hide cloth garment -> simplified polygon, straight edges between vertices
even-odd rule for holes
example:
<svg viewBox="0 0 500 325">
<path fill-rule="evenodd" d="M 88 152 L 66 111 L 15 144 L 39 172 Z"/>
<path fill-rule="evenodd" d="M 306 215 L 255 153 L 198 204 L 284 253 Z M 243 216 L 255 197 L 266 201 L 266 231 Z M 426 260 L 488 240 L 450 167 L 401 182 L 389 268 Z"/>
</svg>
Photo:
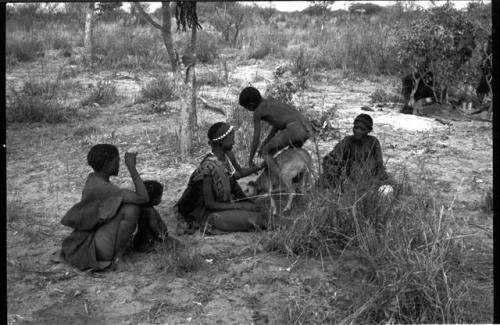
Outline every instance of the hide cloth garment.
<svg viewBox="0 0 500 325">
<path fill-rule="evenodd" d="M 230 202 L 237 199 L 242 199 L 246 197 L 233 175 L 235 170 L 228 158 L 225 162 L 219 161 L 215 155 L 210 152 L 204 157 L 199 166 L 192 174 L 190 178 L 186 189 L 176 205 L 179 212 L 188 223 L 192 225 L 202 226 L 207 220 L 207 216 L 212 212 L 205 207 L 203 192 L 203 178 L 207 175 L 212 177 L 212 188 L 216 201 L 221 202 Z"/>
<path fill-rule="evenodd" d="M 90 173 L 87 179 L 83 191 L 81 201 L 73 206 L 64 216 L 60 222 L 64 225 L 73 228 L 73 232 L 62 242 L 62 255 L 67 262 L 81 270 L 90 268 L 97 270 L 102 269 L 110 265 L 112 261 L 98 261 L 96 255 L 96 233 L 99 231 L 107 231 L 106 228 L 101 229 L 102 226 L 110 222 L 117 214 L 122 204 L 123 199 L 120 188 L 102 179 L 94 173 Z M 114 242 L 116 234 L 106 233 L 104 237 L 108 237 L 113 246 L 109 249 L 114 249 Z"/>
<path fill-rule="evenodd" d="M 368 185 L 374 181 L 385 181 L 389 179 L 389 175 L 386 173 L 383 161 L 380 143 L 374 136 L 366 135 L 363 139 L 357 140 L 352 136 L 347 136 L 339 142 L 329 154 L 323 158 L 322 166 L 323 168 L 323 174 L 322 181 L 324 186 L 333 187 L 348 181 L 361 185 Z"/>
</svg>

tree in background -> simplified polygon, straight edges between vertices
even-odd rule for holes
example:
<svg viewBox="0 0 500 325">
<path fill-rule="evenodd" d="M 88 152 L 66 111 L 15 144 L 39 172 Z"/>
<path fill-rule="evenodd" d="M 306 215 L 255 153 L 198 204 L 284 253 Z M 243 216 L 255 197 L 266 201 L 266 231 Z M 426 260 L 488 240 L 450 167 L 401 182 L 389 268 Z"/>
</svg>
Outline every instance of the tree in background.
<svg viewBox="0 0 500 325">
<path fill-rule="evenodd" d="M 93 41 L 93 32 L 94 20 L 95 2 L 85 3 L 85 18 L 84 41 L 83 63 L 86 68 L 92 68 Z"/>
<path fill-rule="evenodd" d="M 324 26 L 326 22 L 327 13 L 329 13 L 331 7 L 335 1 L 328 1 L 324 0 L 322 1 L 309 1 L 313 4 L 310 7 L 305 9 L 306 12 L 310 12 L 311 14 L 315 14 L 320 13 L 321 17 L 321 25 L 320 29 L 322 36 L 324 32 Z"/>
<path fill-rule="evenodd" d="M 221 33 L 225 42 L 229 43 L 233 46 L 235 46 L 238 40 L 239 35 L 241 31 L 247 23 L 248 19 L 248 15 L 246 15 L 247 9 L 242 7 L 242 5 L 236 2 L 209 2 L 210 7 L 209 10 L 213 13 L 209 18 L 209 22 L 217 31 Z"/>
<path fill-rule="evenodd" d="M 165 2 L 165 0 L 162 4 L 162 24 L 157 23 L 144 9 L 142 5 L 138 2 L 134 2 L 132 3 L 135 8 L 140 15 L 149 23 L 154 27 L 161 31 L 162 36 L 168 55 L 171 66 L 173 72 L 177 71 L 178 60 L 174 50 L 171 31 L 171 17 L 172 15 L 171 11 L 170 2 Z"/>
<path fill-rule="evenodd" d="M 380 6 L 372 3 L 354 3 L 350 5 L 348 11 L 352 14 L 364 14 L 370 16 L 378 14 L 384 9 Z"/>
<path fill-rule="evenodd" d="M 420 20 L 412 23 L 410 30 L 400 30 L 398 34 L 398 41 L 396 45 L 397 53 L 397 59 L 400 65 L 401 73 L 406 74 L 411 73 L 414 79 L 414 88 L 411 93 L 409 106 L 413 106 L 414 101 L 413 96 L 417 89 L 418 83 L 423 81 L 423 77 L 430 72 L 433 76 L 432 85 L 427 85 L 433 89 L 435 100 L 441 102 L 447 102 L 447 89 L 458 81 L 464 79 L 464 64 L 470 59 L 476 44 L 477 27 L 465 14 L 453 8 L 451 4 L 447 4 L 427 10 Z"/>
</svg>

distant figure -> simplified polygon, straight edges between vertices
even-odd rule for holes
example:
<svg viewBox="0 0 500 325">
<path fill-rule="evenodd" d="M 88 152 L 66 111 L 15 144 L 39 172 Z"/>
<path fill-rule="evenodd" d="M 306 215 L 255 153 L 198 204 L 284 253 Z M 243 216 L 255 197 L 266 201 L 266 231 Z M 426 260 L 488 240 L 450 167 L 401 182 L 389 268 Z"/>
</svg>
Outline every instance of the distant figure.
<svg viewBox="0 0 500 325">
<path fill-rule="evenodd" d="M 252 87 L 246 87 L 241 92 L 239 98 L 239 104 L 248 110 L 253 112 L 254 133 L 249 156 L 249 166 L 254 166 L 253 159 L 258 147 L 260 143 L 261 125 L 261 121 L 265 121 L 272 126 L 270 133 L 262 143 L 259 152 L 267 165 L 270 173 L 278 178 L 281 184 L 288 184 L 287 180 L 281 173 L 278 165 L 273 157 L 280 150 L 288 146 L 301 148 L 307 139 L 312 136 L 312 128 L 309 122 L 298 110 L 287 104 L 269 98 L 265 100 L 256 88 Z M 289 193 L 293 191 L 293 188 L 288 188 Z"/>
<path fill-rule="evenodd" d="M 385 184 L 392 184 L 394 183 L 386 172 L 383 161 L 380 143 L 377 138 L 368 134 L 373 129 L 373 120 L 368 114 L 360 114 L 355 118 L 353 128 L 353 135 L 344 137 L 334 148 L 330 153 L 323 158 L 323 173 L 317 183 L 322 187 L 335 188 L 339 186 L 342 188 L 346 183 L 359 187 L 368 187 L 375 184 L 379 186 Z"/>
<path fill-rule="evenodd" d="M 434 98 L 434 93 L 432 89 L 433 82 L 433 76 L 432 72 L 428 72 L 418 82 L 416 91 L 413 98 L 415 102 L 421 99 L 428 98 Z M 401 111 L 401 113 L 409 114 L 413 114 L 413 105 L 410 101 L 411 93 L 415 86 L 415 82 L 411 74 L 407 74 L 402 79 L 402 87 L 401 91 L 404 99 L 404 106 Z M 415 77 L 420 79 L 420 74 L 416 73 Z"/>
<path fill-rule="evenodd" d="M 267 222 L 266 216 L 254 202 L 246 197 L 236 179 L 247 176 L 258 171 L 261 167 L 242 168 L 238 164 L 232 151 L 235 136 L 233 127 L 223 122 L 219 122 L 212 125 L 208 131 L 208 137 L 211 150 L 203 159 L 198 167 L 191 176 L 187 188 L 176 205 L 179 212 L 187 222 L 191 224 L 191 228 L 208 227 L 208 229 L 215 229 L 227 232 L 247 231 L 266 228 Z"/>
<path fill-rule="evenodd" d="M 87 156 L 87 161 L 94 171 L 88 175 L 83 191 L 81 201 L 72 207 L 65 215 L 60 223 L 75 230 L 62 242 L 62 256 L 67 262 L 81 270 L 89 269 L 100 270 L 109 267 L 117 267 L 124 250 L 136 227 L 141 213 L 141 205 L 149 202 L 148 192 L 136 169 L 136 159 L 137 153 L 125 153 L 125 162 L 135 187 L 135 192 L 127 189 L 122 189 L 110 183 L 110 176 L 118 176 L 120 156 L 116 146 L 109 144 L 97 144 L 91 148 Z"/>
</svg>

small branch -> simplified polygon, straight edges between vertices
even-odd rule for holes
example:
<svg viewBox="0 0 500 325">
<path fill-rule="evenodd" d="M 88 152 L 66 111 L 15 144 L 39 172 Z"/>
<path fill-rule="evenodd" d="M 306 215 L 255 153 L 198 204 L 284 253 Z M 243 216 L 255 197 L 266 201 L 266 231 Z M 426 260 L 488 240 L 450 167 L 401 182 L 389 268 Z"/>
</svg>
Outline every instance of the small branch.
<svg viewBox="0 0 500 325">
<path fill-rule="evenodd" d="M 142 7 L 139 2 L 133 2 L 133 4 L 135 7 L 143 17 L 145 19 L 154 27 L 158 29 L 162 30 L 162 26 L 153 20 L 151 16 L 147 13 L 146 13 Z"/>
<path fill-rule="evenodd" d="M 203 97 L 199 96 L 198 97 L 200 100 L 204 105 L 204 107 L 212 111 L 223 115 L 226 116 L 226 114 L 224 110 L 218 107 L 212 105 L 207 102 Z"/>
</svg>

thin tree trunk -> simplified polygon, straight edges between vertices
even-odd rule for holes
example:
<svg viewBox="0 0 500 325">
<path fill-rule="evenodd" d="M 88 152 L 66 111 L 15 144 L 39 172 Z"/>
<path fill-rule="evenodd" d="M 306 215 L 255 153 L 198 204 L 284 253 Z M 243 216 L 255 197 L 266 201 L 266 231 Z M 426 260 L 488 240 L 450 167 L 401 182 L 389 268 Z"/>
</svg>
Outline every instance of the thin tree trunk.
<svg viewBox="0 0 500 325">
<path fill-rule="evenodd" d="M 90 68 L 92 67 L 92 58 L 93 46 L 92 42 L 93 36 L 93 16 L 95 3 L 91 2 L 86 5 L 85 16 L 84 44 L 83 63 L 85 67 Z"/>
<path fill-rule="evenodd" d="M 197 118 L 196 97 L 197 99 L 196 71 L 195 69 L 196 65 L 196 61 L 191 70 L 192 76 L 191 95 L 191 99 L 190 122 L 191 127 L 192 125 L 192 130 L 196 130 L 198 126 Z M 190 48 L 192 56 L 196 59 L 196 48 L 197 34 L 197 30 L 196 26 L 193 26 L 191 37 L 191 43 Z"/>
<path fill-rule="evenodd" d="M 174 51 L 171 30 L 171 21 L 170 2 L 162 2 L 162 18 L 163 22 L 162 23 L 162 36 L 169 58 L 173 72 L 177 71 L 177 63 L 176 56 Z"/>
</svg>

